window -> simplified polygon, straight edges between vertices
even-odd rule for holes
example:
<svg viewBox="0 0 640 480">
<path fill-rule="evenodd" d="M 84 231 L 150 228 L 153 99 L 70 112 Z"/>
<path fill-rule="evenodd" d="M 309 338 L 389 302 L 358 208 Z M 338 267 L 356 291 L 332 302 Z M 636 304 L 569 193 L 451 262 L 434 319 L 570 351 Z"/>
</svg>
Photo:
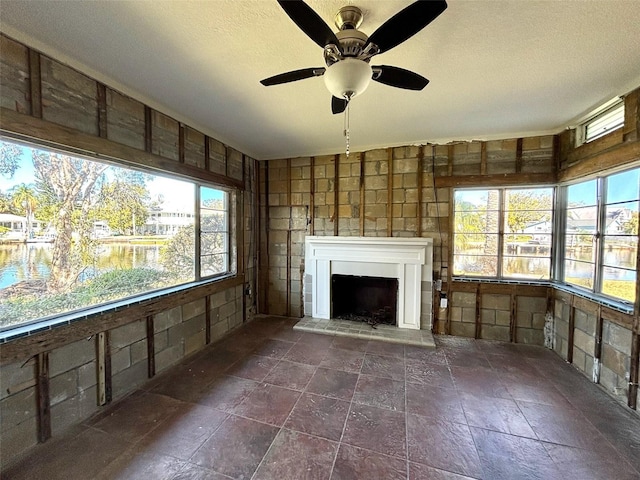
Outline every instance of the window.
<svg viewBox="0 0 640 480">
<path fill-rule="evenodd" d="M 453 260 L 454 276 L 473 276 L 512 279 L 545 280 L 550 278 L 552 237 L 553 188 L 509 188 L 505 189 L 471 190 L 455 190 L 454 195 L 454 249 Z"/>
<path fill-rule="evenodd" d="M 163 176 L 4 141 L 0 142 L 0 330 L 22 324 L 175 286 L 232 273 L 235 264 L 231 242 L 234 192 Z"/>
<path fill-rule="evenodd" d="M 577 135 L 578 145 L 590 142 L 599 138 L 623 126 L 625 113 L 624 106 L 624 100 L 616 99 L 610 102 L 599 109 L 597 114 L 591 116 L 588 120 L 581 124 L 577 130 Z"/>
<path fill-rule="evenodd" d="M 636 272 L 638 252 L 638 220 L 640 197 L 640 168 L 631 170 L 571 185 L 566 186 L 566 210 L 564 246 L 564 265 L 563 280 L 567 283 L 586 289 L 594 293 L 633 303 L 635 299 Z"/>
</svg>

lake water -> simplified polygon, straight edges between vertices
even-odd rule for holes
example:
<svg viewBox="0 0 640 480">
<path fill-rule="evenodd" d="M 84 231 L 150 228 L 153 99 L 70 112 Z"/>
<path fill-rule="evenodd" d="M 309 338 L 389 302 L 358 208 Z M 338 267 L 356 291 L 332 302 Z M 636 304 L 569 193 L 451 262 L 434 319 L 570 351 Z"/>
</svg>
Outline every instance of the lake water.
<svg viewBox="0 0 640 480">
<path fill-rule="evenodd" d="M 52 253 L 52 244 L 38 243 L 34 244 L 0 244 L 0 290 L 21 281 L 45 279 L 49 276 Z M 98 245 L 94 265 L 89 267 L 87 271 L 105 271 L 115 269 L 128 269 L 138 267 L 161 268 L 161 261 L 160 257 L 161 245 L 134 245 L 127 243 L 111 243 Z"/>
</svg>

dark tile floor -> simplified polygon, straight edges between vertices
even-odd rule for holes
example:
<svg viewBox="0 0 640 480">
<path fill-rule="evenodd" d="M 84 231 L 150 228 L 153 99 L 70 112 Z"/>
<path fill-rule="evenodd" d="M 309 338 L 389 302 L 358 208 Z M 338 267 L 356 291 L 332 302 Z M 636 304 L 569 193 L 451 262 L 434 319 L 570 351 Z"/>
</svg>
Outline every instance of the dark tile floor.
<svg viewBox="0 0 640 480">
<path fill-rule="evenodd" d="M 170 479 L 174 480 L 273 479 L 349 479 L 382 480 L 467 479 L 640 479 L 640 417 L 617 403 L 556 355 L 542 348 L 438 336 L 436 350 L 293 331 L 295 321 L 279 318 L 257 320 L 163 375 L 66 435 L 37 447 L 26 459 L 2 475 L 6 479 Z"/>
</svg>

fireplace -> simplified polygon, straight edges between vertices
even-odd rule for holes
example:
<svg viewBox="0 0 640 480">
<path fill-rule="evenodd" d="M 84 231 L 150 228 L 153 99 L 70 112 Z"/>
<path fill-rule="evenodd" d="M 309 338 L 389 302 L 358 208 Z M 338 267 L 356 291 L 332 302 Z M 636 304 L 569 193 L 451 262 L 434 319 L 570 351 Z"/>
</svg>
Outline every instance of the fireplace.
<svg viewBox="0 0 640 480">
<path fill-rule="evenodd" d="M 365 322 L 373 326 L 380 324 L 387 324 L 396 325 L 397 321 L 398 280 L 394 278 L 361 276 L 334 274 L 331 281 L 332 318 Z"/>
<path fill-rule="evenodd" d="M 307 236 L 305 240 L 305 265 L 304 288 L 305 315 L 320 319 L 332 319 L 332 276 L 339 275 L 393 279 L 397 281 L 396 324 L 399 328 L 431 330 L 432 292 L 432 239 L 423 238 Z"/>
</svg>

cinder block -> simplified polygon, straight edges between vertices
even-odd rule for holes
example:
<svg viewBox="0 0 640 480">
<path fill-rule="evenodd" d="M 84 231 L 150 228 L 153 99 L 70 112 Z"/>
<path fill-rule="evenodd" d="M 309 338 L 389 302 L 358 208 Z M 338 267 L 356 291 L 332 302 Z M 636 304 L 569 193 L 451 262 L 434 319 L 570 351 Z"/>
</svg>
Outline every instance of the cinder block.
<svg viewBox="0 0 640 480">
<path fill-rule="evenodd" d="M 625 328 L 611 322 L 605 321 L 603 325 L 603 342 L 612 346 L 617 350 L 630 356 L 631 352 L 632 336 L 631 330 Z"/>
<path fill-rule="evenodd" d="M 573 353 L 573 364 L 581 371 L 587 373 L 585 369 L 585 355 L 584 351 L 583 351 L 578 348 L 574 346 Z"/>
<path fill-rule="evenodd" d="M 3 445 L 0 449 L 0 463 L 4 467 L 8 465 L 17 458 L 24 452 L 38 443 L 37 434 L 37 418 L 34 416 L 19 424 L 10 428 L 6 428 L 3 424 L 0 434 L 0 445 Z"/>
<path fill-rule="evenodd" d="M 9 396 L 9 392 L 17 393 L 17 392 L 28 388 L 29 382 L 35 381 L 35 362 L 29 362 L 27 363 L 21 362 L 0 366 L 0 400 Z M 1 37 L 0 42 L 2 42 Z"/>
<path fill-rule="evenodd" d="M 78 390 L 81 391 L 89 389 L 92 386 L 97 384 L 97 369 L 96 362 L 94 361 L 81 366 L 77 369 L 78 375 Z"/>
<path fill-rule="evenodd" d="M 146 362 L 139 362 L 113 376 L 112 381 L 113 397 L 117 398 L 121 397 L 148 381 L 148 367 Z M 158 365 L 156 362 L 156 371 L 159 372 Z"/>
<path fill-rule="evenodd" d="M 469 323 L 475 323 L 476 319 L 475 305 L 474 308 L 462 308 L 462 322 Z"/>
<path fill-rule="evenodd" d="M 205 303 L 207 299 L 203 298 L 198 300 L 182 305 L 182 318 L 183 322 L 204 314 L 205 312 Z"/>
<path fill-rule="evenodd" d="M 496 316 L 496 325 L 505 326 L 509 326 L 511 323 L 511 312 L 509 311 L 496 310 L 495 314 Z"/>
<path fill-rule="evenodd" d="M 50 366 L 50 376 L 55 376 L 63 372 L 76 368 L 81 365 L 91 362 L 95 359 L 95 342 L 93 339 L 89 340 L 83 339 L 58 348 L 52 351 L 49 358 Z"/>
<path fill-rule="evenodd" d="M 136 342 L 142 339 L 146 338 L 146 321 L 139 320 L 124 325 L 111 330 L 109 340 L 112 349 L 118 349 Z"/>
<path fill-rule="evenodd" d="M 148 355 L 147 350 L 147 344 L 146 339 L 135 343 L 130 346 L 131 365 L 147 359 Z"/>
<path fill-rule="evenodd" d="M 467 323 L 453 322 L 451 324 L 451 334 L 457 336 L 468 337 L 472 338 L 475 337 L 475 325 Z"/>
<path fill-rule="evenodd" d="M 518 343 L 534 345 L 544 345 L 544 335 L 543 331 L 539 330 L 530 329 L 524 328 L 516 328 L 516 339 Z"/>
<path fill-rule="evenodd" d="M 32 417 L 36 417 L 37 407 L 37 399 L 35 387 L 30 387 L 6 398 L 0 401 L 0 430 L 2 431 L 16 426 Z"/>
<path fill-rule="evenodd" d="M 184 354 L 184 347 L 180 341 L 180 344 L 172 345 L 165 349 L 161 351 L 156 353 L 155 361 L 156 371 L 158 373 L 179 362 L 183 358 Z"/>
<path fill-rule="evenodd" d="M 50 379 L 49 393 L 51 406 L 58 404 L 74 396 L 78 393 L 78 369 L 75 370 L 67 371 Z"/>
<path fill-rule="evenodd" d="M 179 324 L 182 320 L 182 310 L 180 306 L 168 310 L 160 313 L 154 316 L 154 334 L 167 329 L 174 325 Z"/>
<path fill-rule="evenodd" d="M 120 349 L 112 351 L 111 356 L 111 364 L 112 374 L 115 374 L 126 369 L 131 365 L 130 352 L 129 347 L 125 347 Z"/>
<path fill-rule="evenodd" d="M 510 338 L 510 331 L 508 327 L 496 325 L 483 324 L 481 327 L 481 338 L 491 340 L 504 341 L 508 342 Z"/>
<path fill-rule="evenodd" d="M 511 300 L 509 295 L 489 294 L 482 294 L 482 306 L 483 308 L 499 310 L 510 311 L 511 309 Z"/>
<path fill-rule="evenodd" d="M 631 357 L 617 350 L 610 345 L 605 343 L 602 347 L 602 364 L 606 366 L 618 375 L 618 376 L 623 377 L 629 372 L 630 358 Z"/>
<path fill-rule="evenodd" d="M 452 292 L 452 305 L 459 307 L 471 307 L 475 308 L 476 302 L 476 293 L 458 292 Z"/>
<path fill-rule="evenodd" d="M 596 320 L 595 316 L 591 316 L 584 312 L 580 310 L 576 309 L 574 316 L 575 327 L 591 335 L 595 335 L 596 329 Z"/>
<path fill-rule="evenodd" d="M 538 313 L 546 313 L 546 298 L 542 297 L 535 297 L 517 296 L 517 307 L 518 311 L 522 311 Z"/>
<path fill-rule="evenodd" d="M 96 387 L 92 387 L 91 389 L 81 392 L 65 401 L 51 407 L 51 422 L 52 436 L 55 437 L 63 434 L 76 425 L 94 413 L 98 409 Z"/>
<path fill-rule="evenodd" d="M 574 345 L 578 348 L 584 352 L 588 352 L 590 353 L 594 352 L 595 342 L 595 338 L 587 334 L 580 330 L 574 329 Z"/>
<path fill-rule="evenodd" d="M 480 312 L 481 316 L 481 322 L 483 325 L 494 325 L 496 322 L 496 314 L 495 310 L 491 310 L 482 308 Z"/>
</svg>

